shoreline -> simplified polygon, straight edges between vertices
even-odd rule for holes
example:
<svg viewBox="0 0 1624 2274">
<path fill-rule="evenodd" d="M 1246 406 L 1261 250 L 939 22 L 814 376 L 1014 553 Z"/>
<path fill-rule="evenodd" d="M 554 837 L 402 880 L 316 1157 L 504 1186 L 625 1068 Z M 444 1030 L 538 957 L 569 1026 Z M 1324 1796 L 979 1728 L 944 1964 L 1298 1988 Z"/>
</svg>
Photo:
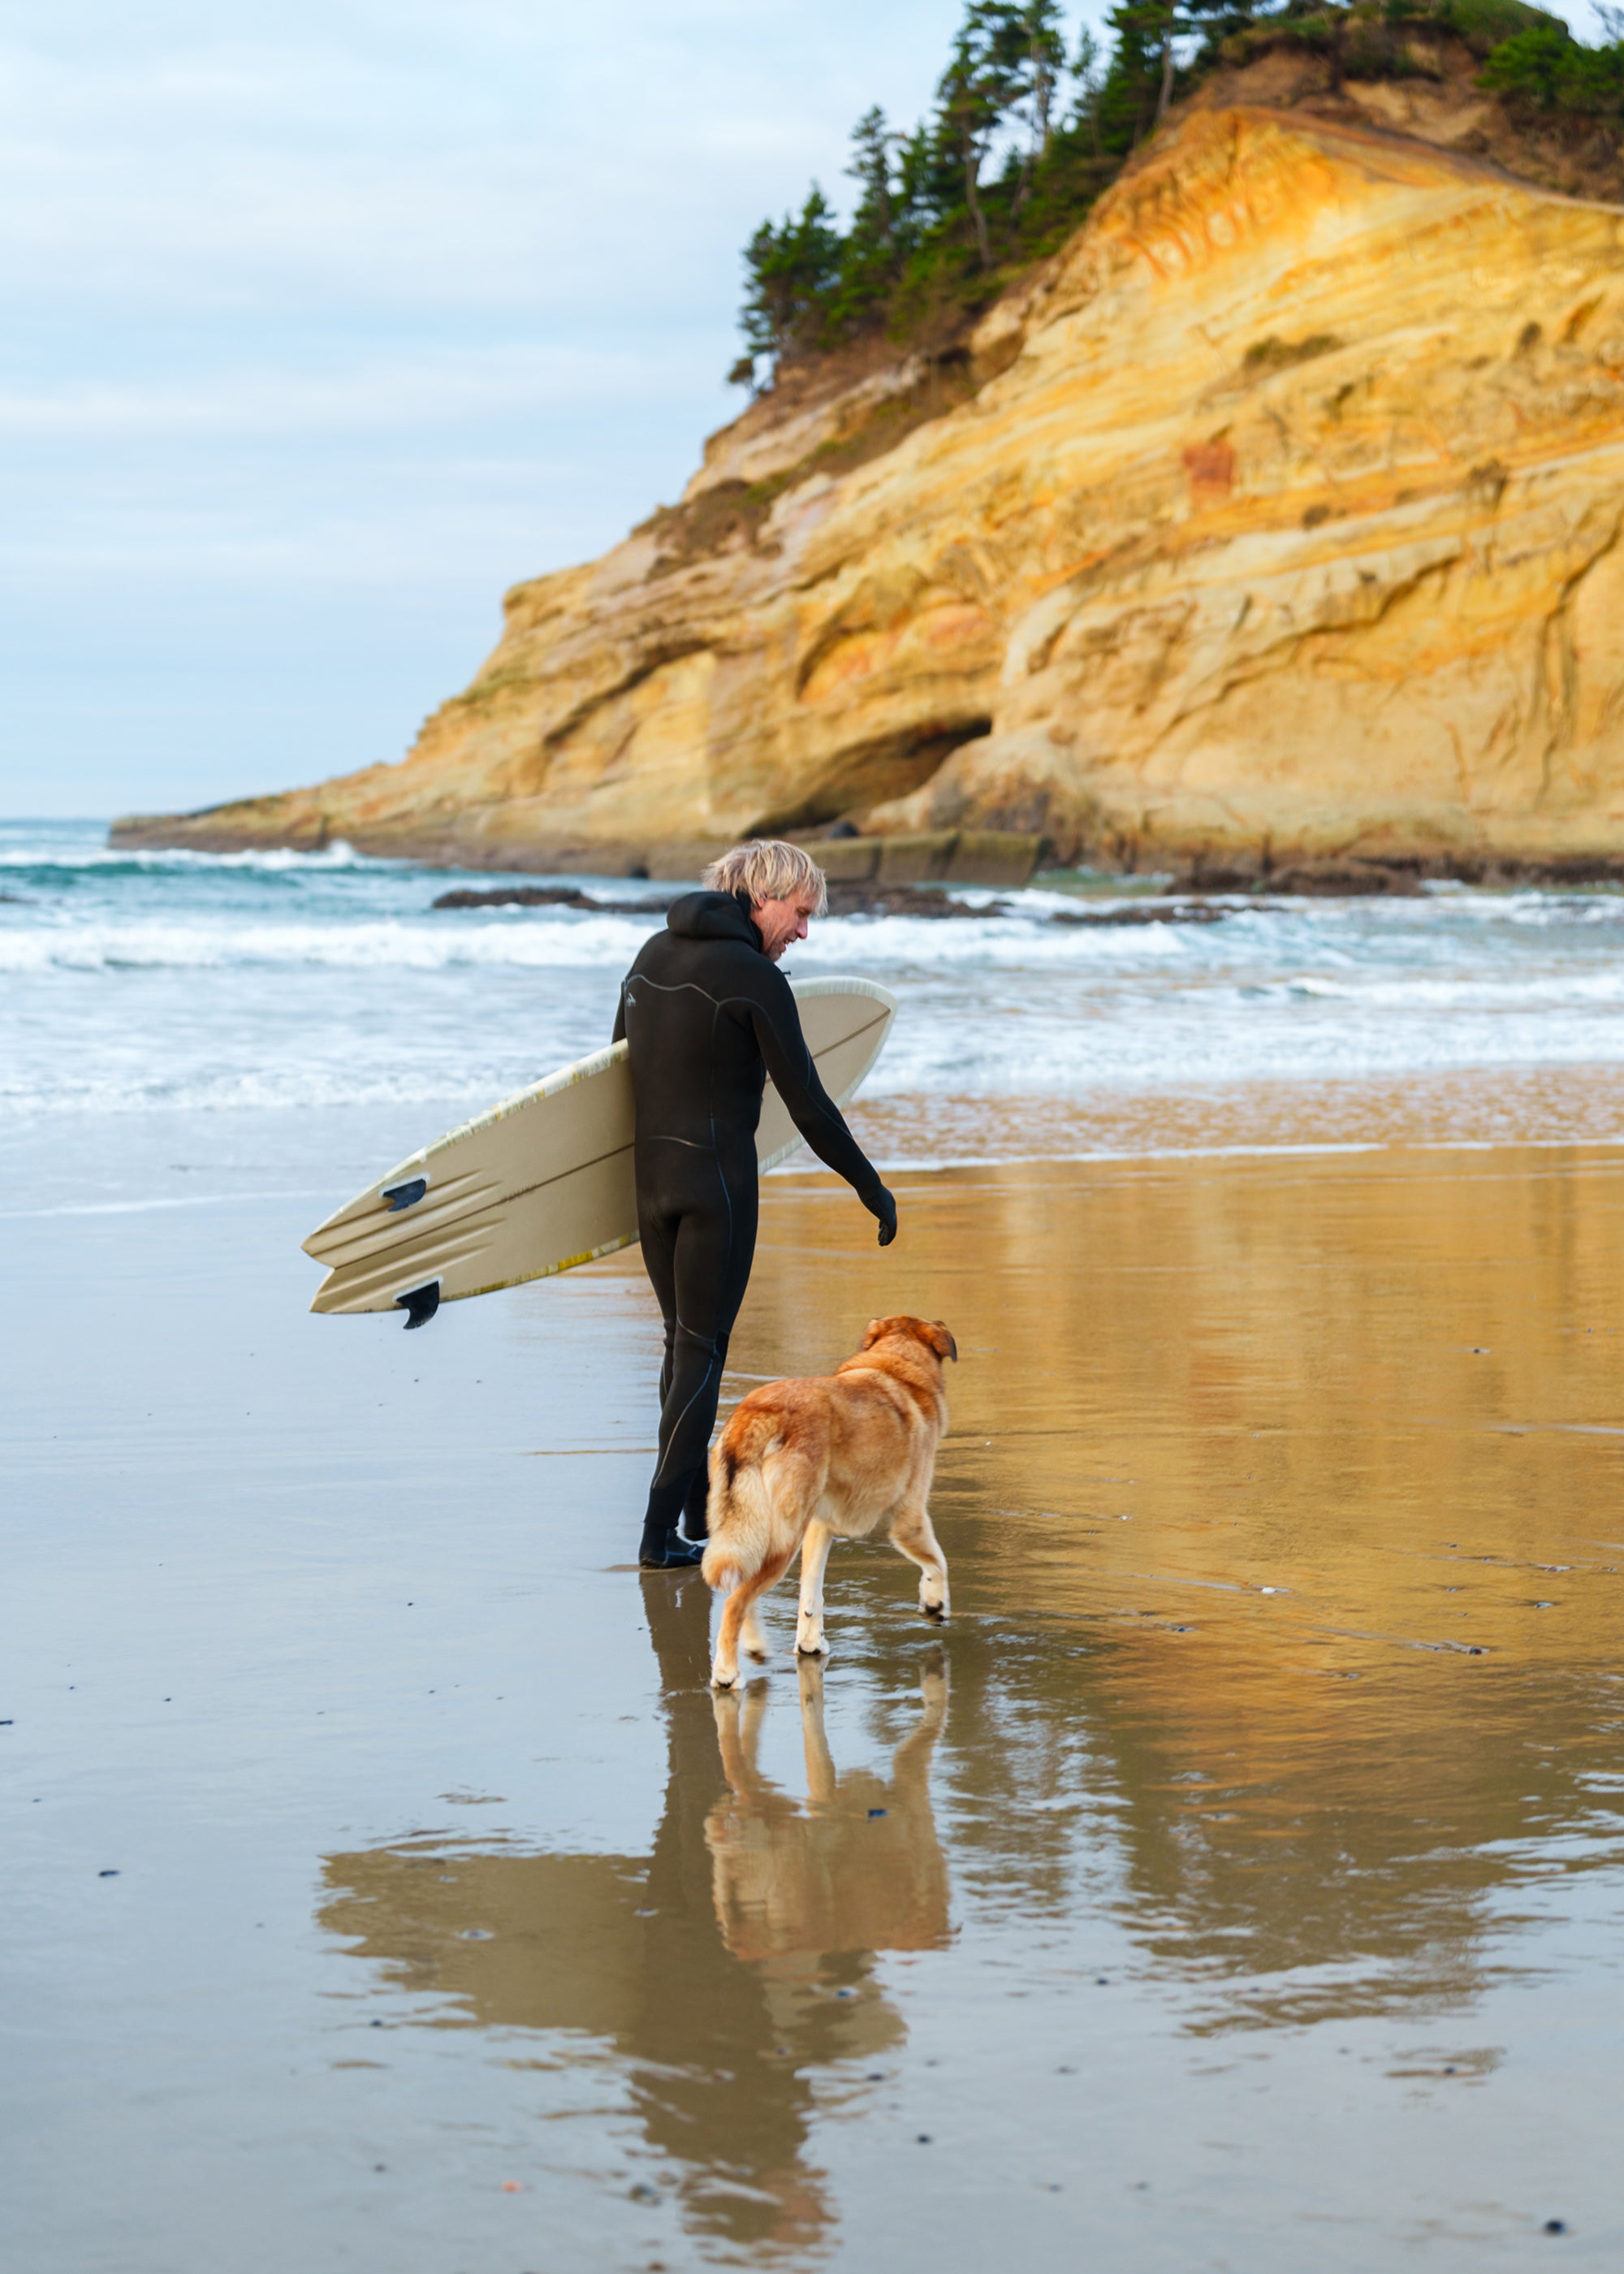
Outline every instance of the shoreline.
<svg viewBox="0 0 1624 2274">
<path fill-rule="evenodd" d="M 863 1091 L 848 1109 L 853 1132 L 884 1174 L 949 1175 L 1019 1165 L 1094 1166 L 1397 1151 L 1480 1153 L 1503 1148 L 1605 1151 L 1624 1144 L 1624 1065 L 1591 1064 L 1489 1068 L 1325 1081 L 1311 1079 L 995 1096 Z M 369 1177 L 496 1100 L 471 1092 L 421 1105 L 287 1106 L 212 1111 L 184 1107 L 87 1116 L 64 1111 L 0 1119 L 0 1169 L 7 1186 L 0 1222 L 156 1212 L 186 1217 L 224 1207 L 297 1201 L 313 1224 Z M 804 1149 L 769 1174 L 766 1186 L 828 1176 Z"/>
</svg>

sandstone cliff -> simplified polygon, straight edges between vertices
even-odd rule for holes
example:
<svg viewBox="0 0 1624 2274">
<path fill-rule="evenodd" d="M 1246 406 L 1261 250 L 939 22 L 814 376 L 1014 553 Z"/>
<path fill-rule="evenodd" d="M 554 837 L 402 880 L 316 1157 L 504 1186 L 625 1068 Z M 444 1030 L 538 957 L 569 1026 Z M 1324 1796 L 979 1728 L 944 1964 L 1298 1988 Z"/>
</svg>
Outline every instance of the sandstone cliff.
<svg viewBox="0 0 1624 2274">
<path fill-rule="evenodd" d="M 124 840 L 214 847 L 327 841 L 485 866 L 690 869 L 698 851 L 749 831 L 804 829 L 845 816 L 881 832 L 968 825 L 1044 831 L 1058 854 L 1139 864 L 1188 856 L 1624 853 L 1624 211 L 1529 185 L 1447 144 L 1470 139 L 1458 106 L 1440 123 L 1392 86 L 1363 106 L 1386 125 L 1319 116 L 1244 104 L 1194 109 L 1116 184 L 1061 254 L 989 312 L 957 361 L 876 368 L 837 394 L 764 401 L 714 440 L 687 496 L 597 562 L 519 586 L 508 597 L 502 640 L 468 691 L 439 712 L 404 764 L 195 816 L 119 824 Z"/>
</svg>

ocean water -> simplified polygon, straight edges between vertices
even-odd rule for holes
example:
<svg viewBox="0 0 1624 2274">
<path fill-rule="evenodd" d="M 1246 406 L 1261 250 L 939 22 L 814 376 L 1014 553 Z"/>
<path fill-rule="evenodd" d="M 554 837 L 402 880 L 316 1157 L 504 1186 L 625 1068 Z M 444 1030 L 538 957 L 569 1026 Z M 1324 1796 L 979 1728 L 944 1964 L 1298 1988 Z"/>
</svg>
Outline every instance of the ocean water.
<svg viewBox="0 0 1624 2274">
<path fill-rule="evenodd" d="M 662 909 L 669 887 L 568 878 L 619 900 L 647 899 L 648 915 L 553 908 L 434 911 L 432 900 L 457 882 L 498 882 L 358 857 L 342 844 L 321 855 L 118 853 L 94 823 L 0 824 L 0 1136 L 40 1138 L 49 1150 L 102 1135 L 133 1154 L 154 1117 L 216 1129 L 251 1117 L 267 1159 L 311 1114 L 365 1111 L 407 1150 L 458 1117 L 602 1044 L 610 1032 L 619 980 Z M 1624 1068 L 1624 895 L 1606 891 L 1482 892 L 1445 885 L 1410 900 L 1289 902 L 1207 922 L 1083 927 L 1050 920 L 1125 888 L 1069 883 L 1021 895 L 1021 913 L 973 923 L 898 917 L 827 919 L 789 960 L 792 972 L 865 972 L 897 991 L 903 1011 L 865 1097 L 895 1152 L 914 1102 L 935 1134 L 914 1153 L 960 1157 L 1056 1144 L 1082 1126 L 1108 1151 L 1114 1114 L 1142 1150 L 1145 1104 L 1254 1086 L 1282 1095 L 1475 1076 L 1502 1092 L 1543 1070 L 1586 1070 L 1587 1138 L 1613 1134 L 1606 1068 Z M 1570 1133 L 1559 1114 L 1550 1128 L 1519 1126 L 1521 1137 Z"/>
</svg>

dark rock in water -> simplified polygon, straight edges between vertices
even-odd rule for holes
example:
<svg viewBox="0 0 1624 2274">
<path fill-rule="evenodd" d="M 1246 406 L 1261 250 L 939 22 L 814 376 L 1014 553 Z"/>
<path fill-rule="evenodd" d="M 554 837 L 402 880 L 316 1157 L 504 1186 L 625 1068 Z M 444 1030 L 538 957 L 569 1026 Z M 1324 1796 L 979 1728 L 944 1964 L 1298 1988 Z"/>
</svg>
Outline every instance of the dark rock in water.
<svg viewBox="0 0 1624 2274">
<path fill-rule="evenodd" d="M 954 898 L 941 887 L 838 882 L 828 884 L 828 914 L 832 916 L 869 916 L 902 915 L 947 920 L 978 920 L 1017 912 L 1007 900 L 974 906 Z"/>
<path fill-rule="evenodd" d="M 1458 853 L 1428 857 L 1398 856 L 1385 859 L 1351 855 L 1338 859 L 1305 860 L 1277 867 L 1244 857 L 1228 862 L 1197 860 L 1177 878 L 1175 890 L 1184 892 L 1269 892 L 1297 897 L 1410 897 L 1419 892 L 1426 883 L 1448 881 L 1492 889 L 1580 889 L 1624 885 L 1624 859 L 1611 855 L 1572 856 L 1544 860 Z"/>
<path fill-rule="evenodd" d="M 1176 880 L 1175 889 L 1183 892 L 1232 893 L 1263 890 L 1269 881 L 1258 864 L 1207 864 L 1199 859 Z"/>
<path fill-rule="evenodd" d="M 1420 877 L 1412 867 L 1373 861 L 1354 860 L 1306 862 L 1268 870 L 1244 864 L 1208 866 L 1198 861 L 1177 880 L 1176 890 L 1199 892 L 1267 892 L 1293 897 L 1334 897 L 1414 896 L 1421 891 Z"/>
<path fill-rule="evenodd" d="M 1523 887 L 1568 889 L 1602 885 L 1624 886 L 1624 858 L 1599 855 L 1590 858 L 1576 856 L 1541 860 L 1505 857 L 1479 859 L 1462 858 L 1422 869 L 1424 875 L 1449 877 L 1466 884 L 1504 888 Z"/>
<path fill-rule="evenodd" d="M 433 910 L 456 910 L 497 907 L 562 907 L 596 913 L 655 915 L 662 913 L 675 895 L 662 899 L 650 896 L 635 900 L 611 900 L 594 897 L 576 888 L 560 886 L 507 886 L 486 889 L 458 888 L 440 895 L 431 905 Z"/>
<path fill-rule="evenodd" d="M 979 921 L 1022 915 L 1063 926 L 1122 925 L 1220 921 L 1236 913 L 1233 908 L 1197 900 L 1156 900 L 1080 901 L 1073 908 L 1041 910 L 1010 894 L 975 905 L 956 898 L 940 885 L 829 884 L 829 915 L 846 916 L 900 915 L 943 920 Z"/>
<path fill-rule="evenodd" d="M 1040 916 L 1040 910 L 1021 904 L 1019 895 L 1005 894 L 978 905 L 956 897 L 941 885 L 831 881 L 828 885 L 828 914 L 841 917 L 903 915 L 947 921 L 980 921 L 1018 915 Z M 677 895 L 647 896 L 635 900 L 598 898 L 576 887 L 509 885 L 485 889 L 457 888 L 441 894 L 432 904 L 433 910 L 454 911 L 494 907 L 565 907 L 585 912 L 660 916 Z M 1041 911 L 1041 920 L 1062 925 L 1133 925 L 1217 922 L 1235 913 L 1233 907 L 1196 900 L 1146 900 L 1084 902 L 1071 909 Z"/>
<path fill-rule="evenodd" d="M 1267 881 L 1270 892 L 1293 897 L 1335 897 L 1418 896 L 1422 884 L 1411 872 L 1385 864 L 1357 862 L 1324 862 L 1306 863 L 1271 874 Z"/>
</svg>

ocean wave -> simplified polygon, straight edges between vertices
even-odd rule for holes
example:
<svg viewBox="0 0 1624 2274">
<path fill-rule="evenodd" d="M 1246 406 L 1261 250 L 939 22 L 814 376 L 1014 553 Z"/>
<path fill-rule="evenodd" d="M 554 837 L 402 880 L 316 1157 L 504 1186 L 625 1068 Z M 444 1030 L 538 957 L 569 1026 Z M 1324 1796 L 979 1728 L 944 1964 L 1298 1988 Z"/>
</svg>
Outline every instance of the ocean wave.
<svg viewBox="0 0 1624 2274">
<path fill-rule="evenodd" d="M 1019 917 L 962 922 L 896 916 L 825 920 L 785 961 L 791 975 L 861 972 L 905 983 L 936 975 L 971 983 L 978 973 L 1006 983 L 1028 972 L 1040 985 L 1067 974 L 1079 983 L 1166 989 L 1229 985 L 1255 1001 L 1282 999 L 1436 1010 L 1624 1003 L 1624 965 L 1596 953 L 1561 960 L 1479 944 L 1469 964 L 1460 946 L 1432 935 L 1354 938 L 1256 930 L 1261 916 L 1222 927 L 1163 924 L 1055 926 Z M 111 917 L 51 908 L 43 918 L 0 910 L 0 974 L 275 969 L 420 973 L 463 969 L 624 972 L 660 919 L 655 908 L 645 917 L 559 908 L 484 912 L 475 920 L 421 915 L 253 916 L 234 914 Z"/>
<path fill-rule="evenodd" d="M 1485 976 L 1458 973 L 1395 976 L 1382 975 L 1330 977 L 1318 974 L 1297 975 L 1284 983 L 1284 992 L 1293 996 L 1377 1007 L 1440 1011 L 1462 1010 L 1514 1011 L 1545 1006 L 1568 1007 L 1624 1005 L 1624 968 L 1555 970 L 1523 975 L 1504 969 Z"/>
<path fill-rule="evenodd" d="M 569 884 L 614 900 L 648 901 L 647 915 L 554 907 L 431 911 L 430 901 L 462 877 L 364 857 L 336 843 L 318 853 L 199 854 L 107 847 L 88 825 L 0 823 L 0 1118 L 278 1113 L 332 1107 L 381 1108 L 426 1137 L 606 1041 L 619 980 L 661 917 L 669 886 L 576 877 Z M 1237 903 L 1216 922 L 1151 922 L 1142 898 L 1124 922 L 1050 920 L 1129 910 L 1124 896 L 1079 897 L 1044 887 L 1006 913 L 948 921 L 897 915 L 822 920 L 789 957 L 793 975 L 864 973 L 894 989 L 902 1013 L 864 1094 L 1008 1098 L 1032 1121 L 1034 1103 L 1207 1084 L 1432 1074 L 1472 1068 L 1624 1064 L 1624 960 L 1615 944 L 1624 896 L 1445 890 L 1390 901 Z M 1000 896 L 974 889 L 959 897 L 988 909 Z"/>
<path fill-rule="evenodd" d="M 387 994 L 336 1007 L 308 996 L 280 1006 L 273 1018 L 237 993 L 118 1034 L 87 1020 L 0 1053 L 0 1124 L 53 1116 L 227 1115 L 345 1107 L 408 1108 L 425 1138 L 601 1045 L 609 1032 L 610 1002 L 586 1020 L 575 1007 L 457 994 L 425 1022 Z M 1251 1081 L 1279 1082 L 1624 1063 L 1624 1022 L 1613 1016 L 1529 1009 L 1515 1013 L 1351 1017 L 1336 1000 L 1251 1018 L 1232 1000 L 1197 992 L 1176 1002 L 1117 997 L 1109 1003 L 1038 1010 L 1028 1000 L 988 999 L 972 1006 L 923 990 L 910 1000 L 862 1094 L 872 1101 L 908 1095 L 1049 1102 Z"/>
<path fill-rule="evenodd" d="M 261 872 L 275 874 L 303 870 L 320 872 L 367 869 L 385 874 L 395 873 L 403 866 L 360 855 L 345 840 L 336 840 L 320 850 L 304 852 L 282 848 L 213 854 L 182 848 L 143 848 L 99 845 L 69 845 L 37 838 L 19 844 L 0 840 L 0 869 L 36 870 L 44 873 L 106 872 L 153 875 Z"/>
<path fill-rule="evenodd" d="M 365 1075 L 342 1065 L 317 1069 L 291 1061 L 245 1070 L 189 1071 L 144 1077 L 106 1071 L 85 1075 L 66 1071 L 0 1081 L 0 1121 L 62 1116 L 99 1117 L 182 1112 L 211 1115 L 304 1111 L 332 1108 L 407 1108 L 447 1127 L 524 1087 L 523 1081 L 482 1080 L 475 1073 L 417 1065 Z M 436 1133 L 429 1126 L 423 1141 Z"/>
<path fill-rule="evenodd" d="M 635 918 L 578 916 L 570 921 L 522 924 L 491 918 L 471 926 L 393 918 L 334 922 L 181 922 L 165 919 L 0 926 L 0 972 L 250 968 L 274 967 L 364 971 L 387 969 L 421 972 L 478 966 L 587 968 L 629 964 L 650 927 Z M 573 911 L 548 911 L 568 919 Z"/>
<path fill-rule="evenodd" d="M 553 908 L 489 912 L 476 919 L 389 916 L 335 921 L 252 921 L 239 917 L 80 919 L 53 914 L 49 921 L 0 924 L 0 971 L 26 972 L 288 967 L 417 971 L 485 967 L 626 969 L 660 917 L 656 908 L 646 917 Z M 1015 917 L 958 923 L 912 917 L 828 920 L 786 960 L 786 969 L 812 974 L 823 971 L 1155 965 L 1214 961 L 1211 945 L 1172 926 L 1053 928 Z"/>
</svg>

